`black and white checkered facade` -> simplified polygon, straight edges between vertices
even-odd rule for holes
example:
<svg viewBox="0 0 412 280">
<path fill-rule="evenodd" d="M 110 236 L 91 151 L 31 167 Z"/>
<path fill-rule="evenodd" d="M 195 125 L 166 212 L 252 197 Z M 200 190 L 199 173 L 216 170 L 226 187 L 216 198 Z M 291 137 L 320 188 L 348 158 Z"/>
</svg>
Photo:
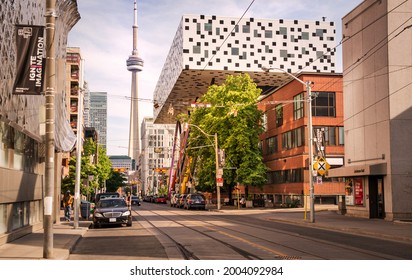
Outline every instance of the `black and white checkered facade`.
<svg viewBox="0 0 412 280">
<path fill-rule="evenodd" d="M 263 73 L 261 67 L 270 66 L 282 69 L 291 73 L 304 72 L 335 72 L 335 27 L 333 22 L 298 20 L 277 20 L 246 18 L 241 19 L 237 18 L 197 15 L 184 15 L 177 31 L 154 93 L 155 106 L 154 115 L 156 123 L 162 123 L 173 122 L 172 110 L 175 116 L 199 96 L 205 93 L 210 84 L 223 82 L 228 74 L 243 73 L 248 73 L 259 86 L 275 86 L 283 83 L 287 76 L 281 71 L 270 73 Z"/>
</svg>

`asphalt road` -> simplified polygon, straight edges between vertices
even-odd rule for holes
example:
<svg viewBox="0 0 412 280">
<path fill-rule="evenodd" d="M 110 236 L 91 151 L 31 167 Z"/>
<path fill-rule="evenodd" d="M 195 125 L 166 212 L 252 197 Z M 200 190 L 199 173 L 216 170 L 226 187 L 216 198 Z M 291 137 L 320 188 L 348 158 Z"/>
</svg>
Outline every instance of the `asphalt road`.
<svg viewBox="0 0 412 280">
<path fill-rule="evenodd" d="M 142 202 L 142 206 L 135 206 L 133 227 L 118 226 L 90 229 L 73 250 L 70 259 L 77 259 L 98 260 L 109 259 L 128 260 L 133 259 L 147 260 L 151 259 L 164 260 L 169 259 L 198 260 L 275 260 L 283 259 L 316 260 L 384 260 L 412 259 L 412 244 L 393 241 L 316 228 L 288 224 L 271 220 L 268 214 L 263 212 L 257 212 L 250 214 L 230 214 L 213 211 L 187 210 L 172 208 L 166 205 L 160 205 Z"/>
</svg>

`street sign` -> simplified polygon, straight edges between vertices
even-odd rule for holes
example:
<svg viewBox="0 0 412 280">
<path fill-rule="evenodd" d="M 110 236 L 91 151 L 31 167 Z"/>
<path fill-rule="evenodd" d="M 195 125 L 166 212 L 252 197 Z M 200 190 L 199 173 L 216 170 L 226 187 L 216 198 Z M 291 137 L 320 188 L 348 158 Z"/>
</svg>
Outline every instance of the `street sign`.
<svg viewBox="0 0 412 280">
<path fill-rule="evenodd" d="M 223 178 L 222 177 L 218 178 L 220 177 L 216 177 L 216 180 L 217 186 L 222 187 L 223 185 Z"/>
<path fill-rule="evenodd" d="M 330 167 L 330 166 L 326 160 L 322 157 L 321 156 L 314 164 L 314 169 L 317 170 L 318 174 L 322 176 L 325 174 Z"/>
<path fill-rule="evenodd" d="M 223 175 L 223 168 L 219 168 L 217 169 L 217 173 L 216 177 L 222 177 Z"/>
</svg>

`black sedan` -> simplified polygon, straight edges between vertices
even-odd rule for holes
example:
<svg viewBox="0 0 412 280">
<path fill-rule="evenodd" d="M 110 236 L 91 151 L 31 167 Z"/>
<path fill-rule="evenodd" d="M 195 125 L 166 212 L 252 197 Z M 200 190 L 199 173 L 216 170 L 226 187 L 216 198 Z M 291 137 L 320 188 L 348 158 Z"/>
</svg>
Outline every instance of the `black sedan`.
<svg viewBox="0 0 412 280">
<path fill-rule="evenodd" d="M 110 225 L 114 224 L 121 225 L 125 224 L 128 226 L 132 226 L 132 217 L 131 212 L 126 202 L 123 198 L 107 198 L 105 199 L 101 199 L 96 205 L 95 209 L 93 213 L 93 224 L 95 227 L 99 227 L 103 225 Z"/>
<path fill-rule="evenodd" d="M 140 206 L 141 204 L 140 200 L 138 196 L 132 196 L 131 200 L 131 204 L 134 205 Z"/>
</svg>

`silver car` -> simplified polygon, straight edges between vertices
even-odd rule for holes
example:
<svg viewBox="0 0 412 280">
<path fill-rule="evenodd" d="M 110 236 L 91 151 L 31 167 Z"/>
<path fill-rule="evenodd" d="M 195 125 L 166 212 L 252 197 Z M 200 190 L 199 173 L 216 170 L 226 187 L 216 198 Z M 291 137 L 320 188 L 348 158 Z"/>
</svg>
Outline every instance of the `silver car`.
<svg viewBox="0 0 412 280">
<path fill-rule="evenodd" d="M 131 211 L 128 206 L 126 202 L 123 198 L 106 198 L 98 201 L 95 207 L 93 214 L 93 223 L 94 227 L 99 227 L 103 225 L 107 225 L 114 224 L 132 226 L 132 218 Z"/>
</svg>

